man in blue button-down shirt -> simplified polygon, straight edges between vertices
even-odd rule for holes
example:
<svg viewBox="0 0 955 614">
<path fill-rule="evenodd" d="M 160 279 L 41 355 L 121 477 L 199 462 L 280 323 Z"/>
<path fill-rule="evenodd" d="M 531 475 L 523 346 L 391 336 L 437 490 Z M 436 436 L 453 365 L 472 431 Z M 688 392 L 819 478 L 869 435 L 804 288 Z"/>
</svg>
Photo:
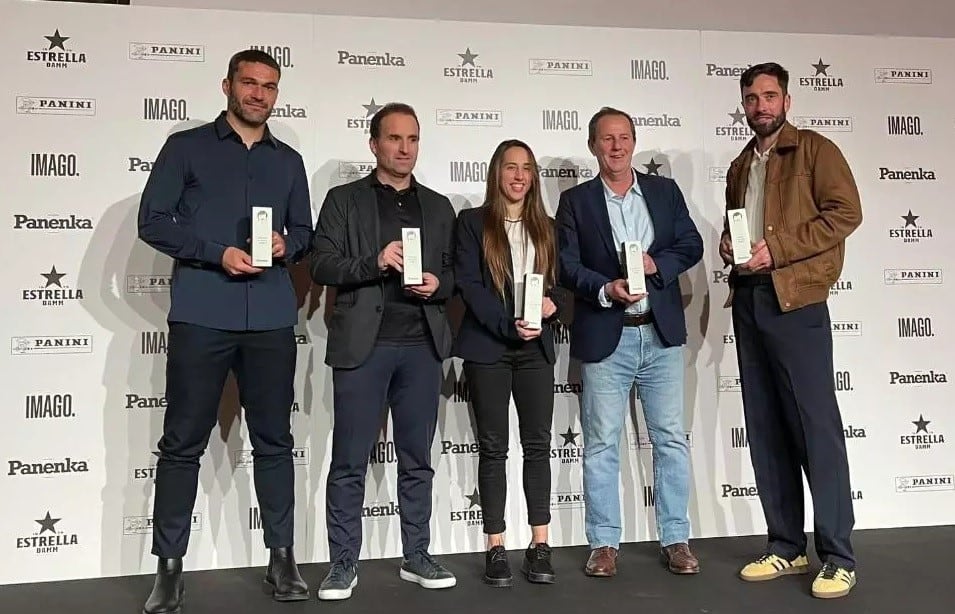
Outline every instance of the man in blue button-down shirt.
<svg viewBox="0 0 955 614">
<path fill-rule="evenodd" d="M 661 554 L 671 573 L 696 574 L 700 566 L 689 547 L 688 495 L 690 462 L 684 422 L 683 380 L 686 327 L 678 276 L 701 260 L 703 252 L 702 239 L 688 212 L 681 190 L 672 179 L 635 172 L 631 166 L 636 134 L 630 115 L 617 109 L 604 108 L 594 115 L 589 124 L 588 145 L 599 165 L 599 176 L 562 193 L 557 213 L 561 283 L 576 294 L 570 345 L 571 356 L 581 361 L 581 417 L 584 442 L 583 477 L 586 535 L 592 552 L 584 570 L 589 576 L 614 576 L 621 532 L 619 491 L 620 435 L 628 412 L 630 391 L 636 382 L 653 449 L 654 499 Z M 622 265 L 621 249 L 626 241 L 639 241 L 646 251 L 642 254 L 647 292 L 631 293 Z"/>
<path fill-rule="evenodd" d="M 139 238 L 174 259 L 169 325 L 164 426 L 156 472 L 152 553 L 159 558 L 158 573 L 144 611 L 148 614 L 178 611 L 182 601 L 182 559 L 186 551 L 197 486 L 200 459 L 216 422 L 220 396 L 229 371 L 234 370 L 253 447 L 255 489 L 262 515 L 265 545 L 271 550 L 266 580 L 276 601 L 307 600 L 309 590 L 299 575 L 293 555 L 294 472 L 290 423 L 296 355 L 293 327 L 297 320 L 297 302 L 286 265 L 301 259 L 309 249 L 312 220 L 307 178 L 302 158 L 296 151 L 273 136 L 266 123 L 277 98 L 280 68 L 271 55 L 248 49 L 233 55 L 222 87 L 228 106 L 214 122 L 170 136 L 161 150 L 143 192 L 139 213 Z M 254 267 L 249 253 L 252 206 L 272 208 L 272 266 Z"/>
</svg>

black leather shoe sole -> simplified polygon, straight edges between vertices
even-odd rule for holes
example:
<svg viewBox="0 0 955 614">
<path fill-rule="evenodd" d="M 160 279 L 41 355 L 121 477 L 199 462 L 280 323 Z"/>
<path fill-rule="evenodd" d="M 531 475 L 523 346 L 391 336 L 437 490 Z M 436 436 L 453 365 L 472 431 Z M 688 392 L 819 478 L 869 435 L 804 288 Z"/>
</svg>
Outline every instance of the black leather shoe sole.
<svg viewBox="0 0 955 614">
<path fill-rule="evenodd" d="M 166 610 L 161 614 L 181 614 L 184 604 L 184 592 L 180 594 L 179 605 L 175 609 L 171 610 Z M 142 611 L 142 614 L 153 614 L 145 609 L 145 606 Z"/>
<path fill-rule="evenodd" d="M 181 614 L 183 608 L 184 602 L 185 586 L 179 594 L 178 605 L 175 609 L 162 611 L 162 614 Z M 141 614 L 155 614 L 147 610 L 145 606 L 144 607 Z"/>
<path fill-rule="evenodd" d="M 539 573 L 532 572 L 524 565 L 521 570 L 529 582 L 535 583 L 550 584 L 554 583 L 556 578 L 555 574 Z"/>
<path fill-rule="evenodd" d="M 275 601 L 282 602 L 304 601 L 309 599 L 309 591 L 307 590 L 301 593 L 278 593 L 273 585 L 266 579 L 262 584 L 262 588 L 264 593 L 271 596 Z"/>
<path fill-rule="evenodd" d="M 508 587 L 512 586 L 513 581 L 513 577 L 499 578 L 492 578 L 485 575 L 483 579 L 484 583 L 490 586 L 495 587 Z"/>
</svg>

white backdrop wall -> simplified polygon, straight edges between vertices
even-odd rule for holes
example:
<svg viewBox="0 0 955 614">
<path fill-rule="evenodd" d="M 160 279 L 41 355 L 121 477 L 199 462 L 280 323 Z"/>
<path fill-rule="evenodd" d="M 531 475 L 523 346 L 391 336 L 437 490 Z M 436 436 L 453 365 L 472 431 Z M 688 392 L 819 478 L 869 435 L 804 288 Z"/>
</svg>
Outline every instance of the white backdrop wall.
<svg viewBox="0 0 955 614">
<path fill-rule="evenodd" d="M 2 366 L 8 422 L 1 434 L 0 584 L 153 572 L 150 529 L 156 444 L 161 434 L 170 260 L 136 239 L 136 215 L 141 190 L 154 157 L 169 133 L 212 120 L 225 104 L 219 85 L 232 52 L 254 45 L 272 49 L 284 67 L 273 131 L 303 154 L 309 171 L 315 213 L 328 188 L 360 177 L 373 166 L 366 127 L 377 104 L 398 100 L 414 104 L 422 124 L 417 179 L 448 195 L 457 209 L 480 205 L 490 152 L 505 137 L 530 143 L 540 162 L 547 206 L 554 212 L 560 191 L 595 175 L 595 163 L 586 148 L 586 121 L 603 104 L 626 109 L 639 125 L 635 166 L 677 179 L 707 245 L 704 260 L 682 278 L 690 337 L 686 350 L 686 430 L 692 445 L 693 481 L 690 514 L 694 537 L 742 535 L 765 531 L 748 454 L 723 270 L 716 255 L 726 167 L 750 134 L 739 109 L 738 74 L 751 63 L 775 59 L 791 70 L 792 120 L 823 132 L 843 148 L 859 184 L 866 221 L 849 240 L 845 273 L 832 294 L 836 379 L 848 440 L 857 528 L 952 523 L 955 420 L 946 399 L 952 367 L 948 305 L 951 301 L 945 231 L 955 220 L 946 198 L 953 191 L 951 157 L 945 155 L 955 126 L 944 101 L 953 95 L 955 42 L 947 40 L 509 25 L 41 3 L 3 3 L 0 20 L 15 26 L 0 44 L 11 68 L 0 113 L 6 146 L 0 149 L 5 191 L 4 258 L 13 265 L 2 299 L 2 335 L 11 341 Z M 231 381 L 203 462 L 187 565 L 191 569 L 260 565 L 266 561 L 253 485 L 247 432 Z M 326 293 L 299 271 L 296 280 L 302 298 L 293 428 L 296 444 L 296 541 L 299 561 L 327 561 L 323 491 L 330 452 L 331 377 L 324 364 Z M 437 555 L 483 548 L 476 479 L 477 455 L 460 361 L 448 360 L 435 447 L 433 550 Z M 578 370 L 569 359 L 562 329 L 553 430 L 552 545 L 584 544 Z M 386 422 L 368 470 L 362 558 L 400 556 L 392 431 Z M 625 541 L 654 540 L 651 452 L 636 397 L 621 476 Z M 520 548 L 527 540 L 516 421 L 512 421 L 507 546 Z"/>
</svg>

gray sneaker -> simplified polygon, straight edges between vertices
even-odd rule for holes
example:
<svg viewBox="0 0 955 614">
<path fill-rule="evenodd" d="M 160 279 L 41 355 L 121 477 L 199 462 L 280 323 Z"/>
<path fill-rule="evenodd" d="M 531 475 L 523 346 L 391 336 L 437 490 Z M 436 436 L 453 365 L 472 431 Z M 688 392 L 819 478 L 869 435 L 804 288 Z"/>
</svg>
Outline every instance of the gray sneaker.
<svg viewBox="0 0 955 614">
<path fill-rule="evenodd" d="M 318 600 L 343 600 L 351 597 L 352 589 L 358 584 L 357 571 L 357 566 L 353 563 L 342 561 L 336 561 L 332 565 L 327 574 L 321 583 L 317 593 Z"/>
<path fill-rule="evenodd" d="M 427 552 L 417 552 L 412 555 L 403 559 L 399 575 L 402 580 L 414 582 L 427 589 L 436 589 L 449 588 L 456 585 L 456 577 L 441 565 Z"/>
</svg>

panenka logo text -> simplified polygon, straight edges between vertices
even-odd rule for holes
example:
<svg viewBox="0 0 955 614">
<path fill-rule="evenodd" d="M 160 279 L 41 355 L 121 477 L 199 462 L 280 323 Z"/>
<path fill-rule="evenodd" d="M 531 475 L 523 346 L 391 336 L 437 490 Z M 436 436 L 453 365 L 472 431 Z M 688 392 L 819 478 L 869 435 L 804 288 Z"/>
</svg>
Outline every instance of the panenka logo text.
<svg viewBox="0 0 955 614">
<path fill-rule="evenodd" d="M 76 460 L 68 456 L 60 460 L 49 460 L 45 459 L 38 462 L 18 460 L 19 459 L 8 460 L 8 476 L 31 476 L 38 475 L 45 476 L 62 474 L 81 473 L 89 472 L 88 463 L 84 460 Z"/>
<path fill-rule="evenodd" d="M 943 384 L 948 383 L 946 374 L 943 372 L 937 372 L 931 370 L 927 372 L 919 371 L 903 373 L 894 370 L 889 372 L 890 380 L 889 385 L 911 385 L 934 384 Z"/>
<path fill-rule="evenodd" d="M 539 173 L 540 177 L 546 179 L 589 179 L 595 176 L 594 170 L 585 166 L 573 165 L 563 165 L 555 167 L 539 167 Z"/>
<path fill-rule="evenodd" d="M 49 231 L 70 230 L 93 230 L 93 224 L 91 218 L 83 218 L 71 213 L 68 217 L 56 215 L 48 215 L 45 217 L 31 217 L 25 214 L 13 214 L 14 223 L 13 230 L 45 230 Z"/>
<path fill-rule="evenodd" d="M 721 65 L 714 63 L 705 63 L 705 73 L 707 77 L 721 77 L 739 79 L 742 75 L 751 65 Z"/>
<path fill-rule="evenodd" d="M 659 114 L 636 115 L 631 117 L 636 128 L 677 128 L 683 126 L 680 117 L 671 115 L 667 113 Z"/>
<path fill-rule="evenodd" d="M 907 182 L 916 181 L 936 181 L 936 174 L 934 170 L 919 167 L 916 169 L 893 169 L 886 167 L 879 167 L 879 181 L 903 181 Z"/>
<path fill-rule="evenodd" d="M 366 53 L 352 52 L 345 50 L 338 50 L 338 65 L 345 65 L 371 67 L 406 67 L 405 57 L 398 55 L 394 55 L 389 52 L 381 53 Z"/>
</svg>

